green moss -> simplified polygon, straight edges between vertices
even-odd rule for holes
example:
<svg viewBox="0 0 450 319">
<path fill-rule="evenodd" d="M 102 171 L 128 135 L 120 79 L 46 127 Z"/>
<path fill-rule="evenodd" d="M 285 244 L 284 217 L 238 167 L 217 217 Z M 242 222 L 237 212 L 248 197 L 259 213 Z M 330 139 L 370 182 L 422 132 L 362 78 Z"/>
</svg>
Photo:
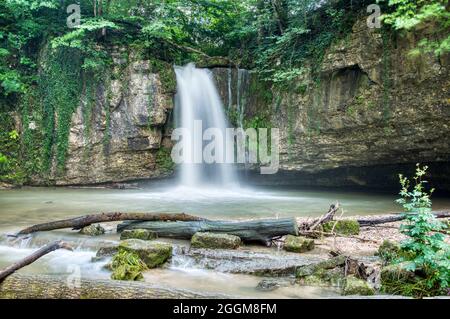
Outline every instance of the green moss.
<svg viewBox="0 0 450 319">
<path fill-rule="evenodd" d="M 308 251 L 314 249 L 314 240 L 303 237 L 289 235 L 287 236 L 286 236 L 283 248 L 287 251 L 300 253 Z"/>
<path fill-rule="evenodd" d="M 150 60 L 152 72 L 157 73 L 159 76 L 164 93 L 171 93 L 176 92 L 177 83 L 176 82 L 176 76 L 173 67 L 169 63 L 159 60 L 154 59 Z"/>
<path fill-rule="evenodd" d="M 377 255 L 381 257 L 385 262 L 390 262 L 398 258 L 401 250 L 399 244 L 388 240 L 384 240 L 382 244 L 379 248 L 377 252 Z"/>
<path fill-rule="evenodd" d="M 353 275 L 351 275 L 346 277 L 346 281 L 345 285 L 343 289 L 343 295 L 374 295 L 375 291 L 374 290 L 369 284 L 367 281 L 360 279 L 357 278 Z"/>
<path fill-rule="evenodd" d="M 111 75 L 107 74 L 106 80 L 106 84 L 105 84 L 107 89 L 106 96 L 106 102 L 104 107 L 105 113 L 105 129 L 102 141 L 103 145 L 103 149 L 105 154 L 109 154 L 109 150 L 111 137 L 111 101 L 111 94 L 112 96 L 111 87 Z M 125 81 L 126 85 L 128 85 L 128 81 Z"/>
<path fill-rule="evenodd" d="M 241 243 L 241 239 L 237 236 L 227 234 L 215 233 L 201 232 L 197 232 L 192 236 L 191 241 L 191 246 L 197 248 L 225 249 L 237 249 Z"/>
<path fill-rule="evenodd" d="M 342 220 L 338 221 L 334 221 L 323 224 L 323 228 L 324 232 L 331 232 L 334 225 L 334 232 L 341 235 L 358 235 L 360 230 L 360 227 L 358 222 L 354 220 Z"/>
<path fill-rule="evenodd" d="M 113 256 L 111 264 L 111 268 L 113 272 L 111 278 L 115 280 L 131 280 L 133 281 L 138 280 L 142 280 L 143 278 L 142 272 L 147 269 L 146 265 L 141 259 L 138 254 L 128 251 L 119 249 L 119 252 Z"/>
<path fill-rule="evenodd" d="M 145 240 L 149 240 L 156 239 L 157 237 L 157 233 L 144 229 L 133 229 L 131 230 L 124 230 L 121 234 L 120 239 L 123 240 L 134 238 L 137 239 Z"/>
<path fill-rule="evenodd" d="M 305 285 L 316 286 L 342 287 L 345 283 L 344 271 L 342 267 L 339 266 L 334 268 L 329 269 L 325 268 L 315 268 L 310 274 L 303 276 L 299 277 L 301 283 Z"/>
<path fill-rule="evenodd" d="M 168 173 L 174 172 L 173 171 L 175 167 L 175 164 L 172 159 L 171 154 L 171 149 L 163 147 L 157 151 L 156 156 L 156 164 L 158 168 Z"/>
<path fill-rule="evenodd" d="M 344 266 L 345 263 L 347 258 L 346 257 L 341 255 L 324 261 L 317 264 L 303 266 L 298 268 L 296 272 L 296 276 L 297 278 L 301 278 L 312 275 L 317 274 L 321 274 L 323 270 L 327 270 L 336 268 Z"/>
<path fill-rule="evenodd" d="M 381 271 L 381 291 L 387 293 L 399 295 L 418 297 L 424 297 L 440 295 L 446 293 L 437 285 L 431 287 L 428 286 L 426 278 L 419 276 L 414 272 L 407 269 L 408 263 L 404 261 L 403 263 L 393 264 L 383 267 Z"/>
<path fill-rule="evenodd" d="M 3 130 L 0 130 L 0 181 L 1 181 L 13 184 L 22 184 L 25 176 L 21 163 L 20 155 L 21 151 L 19 133 L 16 131 L 13 117 L 8 113 L 0 113 L 0 126 Z"/>
<path fill-rule="evenodd" d="M 53 152 L 55 153 L 57 168 L 60 172 L 64 169 L 68 146 L 68 141 L 72 116 L 79 104 L 80 100 L 80 93 L 82 90 L 80 82 L 82 58 L 79 50 L 64 47 L 53 50 L 48 54 L 46 63 L 39 79 L 39 86 L 41 98 L 44 108 L 44 127 L 45 137 L 43 155 L 44 153 L 44 168 L 47 172 L 51 167 L 53 156 Z"/>
<path fill-rule="evenodd" d="M 169 259 L 172 253 L 172 246 L 168 244 L 164 243 L 157 242 L 151 241 L 145 241 L 138 239 L 127 239 L 129 240 L 122 241 L 119 246 L 119 252 L 123 250 L 126 251 L 136 253 L 140 258 L 144 262 L 148 268 L 153 268 L 157 267 L 161 265 Z"/>
</svg>

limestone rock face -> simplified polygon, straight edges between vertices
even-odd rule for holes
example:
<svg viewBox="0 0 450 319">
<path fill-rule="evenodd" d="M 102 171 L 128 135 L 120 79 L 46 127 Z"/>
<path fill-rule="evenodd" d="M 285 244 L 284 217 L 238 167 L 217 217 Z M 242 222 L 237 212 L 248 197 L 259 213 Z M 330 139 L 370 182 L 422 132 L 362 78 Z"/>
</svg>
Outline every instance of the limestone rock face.
<svg viewBox="0 0 450 319">
<path fill-rule="evenodd" d="M 191 246 L 195 248 L 201 248 L 224 249 L 236 249 L 240 246 L 241 239 L 237 236 L 225 234 L 213 233 L 201 232 L 197 232 L 191 239 Z"/>
<path fill-rule="evenodd" d="M 291 82 L 293 89 L 287 91 L 279 91 L 270 84 L 259 81 L 256 74 L 233 69 L 219 68 L 213 71 L 228 113 L 249 123 L 263 119 L 280 130 L 280 170 L 277 175 L 254 176 L 254 182 L 304 185 L 384 188 L 388 186 L 397 189 L 399 172 L 409 173 L 414 171 L 414 164 L 418 162 L 429 163 L 434 185 L 439 189 L 450 190 L 450 103 L 448 98 L 450 55 L 438 57 L 432 54 L 426 54 L 413 58 L 408 54 L 417 44 L 420 34 L 414 33 L 392 37 L 378 29 L 368 29 L 365 18 L 356 22 L 350 34 L 343 40 L 338 41 L 327 50 L 321 63 L 317 77 L 313 78 L 309 70 Z"/>
<path fill-rule="evenodd" d="M 166 243 L 151 241 L 146 241 L 138 239 L 127 239 L 129 240 L 122 241 L 119 246 L 119 252 L 124 251 L 136 254 L 146 265 L 149 268 L 155 268 L 163 264 L 171 257 L 172 253 L 172 246 Z"/>
<path fill-rule="evenodd" d="M 303 237 L 294 236 L 292 235 L 287 235 L 283 247 L 285 251 L 301 253 L 314 249 L 314 240 Z"/>
<path fill-rule="evenodd" d="M 54 169 L 50 180 L 58 185 L 91 184 L 163 177 L 172 173 L 171 169 L 167 169 L 171 165 L 159 165 L 165 161 L 172 161 L 168 155 L 162 160 L 158 152 L 171 144 L 163 141 L 171 138 L 168 128 L 169 116 L 173 108 L 174 87 L 167 88 L 164 81 L 171 76 L 175 82 L 175 76 L 171 65 L 167 64 L 163 75 L 160 66 L 158 70 L 151 61 L 143 60 L 134 56 L 123 48 L 115 48 L 111 54 L 114 62 L 110 74 L 104 74 L 104 80 L 96 84 L 93 105 L 88 105 L 83 91 L 80 105 L 72 117 L 67 158 L 64 171 L 60 172 Z"/>
</svg>

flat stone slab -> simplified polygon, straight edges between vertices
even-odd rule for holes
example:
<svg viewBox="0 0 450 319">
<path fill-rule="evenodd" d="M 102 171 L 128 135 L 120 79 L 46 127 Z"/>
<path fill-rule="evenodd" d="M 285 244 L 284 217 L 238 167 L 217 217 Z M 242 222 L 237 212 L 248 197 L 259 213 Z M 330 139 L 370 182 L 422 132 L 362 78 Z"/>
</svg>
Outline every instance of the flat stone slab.
<svg viewBox="0 0 450 319">
<path fill-rule="evenodd" d="M 195 248 L 201 248 L 224 249 L 236 249 L 240 246 L 241 241 L 240 237 L 233 235 L 218 233 L 202 232 L 198 232 L 194 234 L 191 240 L 191 246 Z"/>
<path fill-rule="evenodd" d="M 172 257 L 172 266 L 184 266 L 188 265 L 194 268 L 205 268 L 221 272 L 260 275 L 269 275 L 273 276 L 286 275 L 294 275 L 297 268 L 309 265 L 318 264 L 327 258 L 323 256 L 306 254 L 301 255 L 293 253 L 287 253 L 283 251 L 261 252 L 238 250 L 206 249 L 196 249 L 192 248 L 187 251 L 181 251 Z"/>
</svg>

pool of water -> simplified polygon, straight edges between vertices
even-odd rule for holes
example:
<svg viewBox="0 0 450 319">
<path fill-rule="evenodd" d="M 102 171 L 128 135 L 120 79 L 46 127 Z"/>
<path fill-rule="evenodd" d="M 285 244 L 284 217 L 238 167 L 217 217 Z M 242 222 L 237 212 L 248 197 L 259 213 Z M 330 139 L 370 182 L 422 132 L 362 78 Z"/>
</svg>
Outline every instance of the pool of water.
<svg viewBox="0 0 450 319">
<path fill-rule="evenodd" d="M 119 240 L 112 224 L 110 233 L 95 238 L 80 235 L 70 230 L 60 230 L 34 234 L 24 239 L 16 239 L 5 236 L 33 224 L 87 214 L 113 211 L 132 212 L 183 212 L 213 219 L 240 219 L 260 217 L 319 216 L 327 211 L 331 203 L 339 201 L 347 216 L 391 213 L 400 210 L 394 202 L 396 195 L 386 195 L 350 192 L 272 188 L 196 189 L 155 184 L 150 187 L 137 190 L 124 190 L 73 188 L 28 188 L 0 191 L 0 267 L 4 267 L 24 257 L 37 248 L 53 240 L 62 239 L 70 243 L 75 248 L 73 252 L 62 250 L 55 251 L 20 271 L 22 272 L 48 274 L 69 274 L 75 270 L 80 271 L 81 275 L 98 278 L 109 278 L 110 273 L 103 267 L 107 261 L 93 262 L 91 260 L 99 246 Z M 287 298 L 311 298 L 336 295 L 336 290 L 294 286 L 283 287 L 273 292 L 260 292 L 256 287 L 261 278 L 247 275 L 221 273 L 210 270 L 199 269 L 180 265 L 176 263 L 166 268 L 148 271 L 145 275 L 145 281 L 156 282 L 169 287 L 192 289 L 202 291 L 217 292 L 246 297 Z M 433 200 L 435 210 L 450 207 L 450 200 L 442 198 Z"/>
<path fill-rule="evenodd" d="M 339 201 L 347 216 L 358 215 L 380 214 L 399 211 L 399 206 L 394 202 L 396 195 L 385 195 L 356 192 L 343 192 L 319 190 L 305 190 L 270 188 L 241 188 L 227 189 L 172 187 L 162 184 L 156 184 L 149 188 L 136 190 L 126 190 L 71 188 L 26 188 L 15 190 L 0 190 L 0 232 L 18 229 L 31 224 L 86 214 L 110 211 L 134 212 L 138 211 L 153 212 L 183 212 L 213 219 L 232 219 L 262 217 L 309 216 L 317 216 L 326 212 L 332 203 Z M 434 209 L 450 207 L 450 199 L 434 199 Z"/>
</svg>

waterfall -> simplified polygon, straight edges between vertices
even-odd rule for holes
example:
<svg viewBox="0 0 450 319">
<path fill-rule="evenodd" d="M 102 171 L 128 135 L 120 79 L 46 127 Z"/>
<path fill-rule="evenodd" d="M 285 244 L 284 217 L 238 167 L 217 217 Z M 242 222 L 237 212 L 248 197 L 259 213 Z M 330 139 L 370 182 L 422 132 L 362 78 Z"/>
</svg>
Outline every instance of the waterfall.
<svg viewBox="0 0 450 319">
<path fill-rule="evenodd" d="M 237 76 L 237 111 L 239 116 L 238 121 L 239 119 L 239 125 L 242 129 L 244 126 L 245 107 L 246 101 L 246 90 L 248 83 L 248 71 L 244 69 L 238 69 Z"/>
<path fill-rule="evenodd" d="M 198 128 L 195 124 L 197 120 L 202 120 L 202 133 L 209 128 L 216 128 L 220 130 L 225 140 L 225 130 L 228 126 L 222 103 L 215 85 L 212 74 L 209 70 L 196 68 L 194 64 L 191 63 L 183 67 L 175 67 L 175 71 L 177 80 L 177 92 L 175 102 L 175 124 L 177 128 L 183 128 L 188 130 L 194 136 L 195 132 Z M 182 186 L 198 187 L 210 184 L 217 186 L 224 186 L 237 184 L 237 177 L 233 164 L 219 163 L 207 164 L 203 162 L 201 163 L 185 162 L 180 165 L 180 182 Z M 183 151 L 183 155 L 187 158 L 195 158 L 194 152 L 196 140 Z M 223 154 L 227 153 L 225 147 L 234 147 L 230 140 L 223 143 Z M 201 141 L 203 148 L 211 141 Z"/>
</svg>

